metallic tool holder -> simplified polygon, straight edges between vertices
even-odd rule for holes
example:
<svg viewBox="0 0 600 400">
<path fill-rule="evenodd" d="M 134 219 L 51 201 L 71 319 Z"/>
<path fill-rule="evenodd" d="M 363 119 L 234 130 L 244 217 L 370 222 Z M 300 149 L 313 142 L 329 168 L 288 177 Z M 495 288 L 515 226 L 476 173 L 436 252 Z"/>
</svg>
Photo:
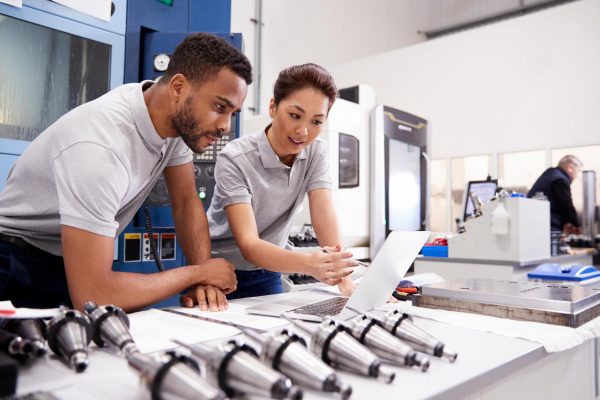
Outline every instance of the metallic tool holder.
<svg viewBox="0 0 600 400">
<path fill-rule="evenodd" d="M 48 343 L 53 352 L 63 358 L 66 363 L 77 372 L 82 372 L 87 368 L 88 362 L 88 345 L 91 340 L 92 334 L 92 327 L 88 317 L 76 310 L 62 308 L 59 313 L 50 320 L 47 327 Z"/>
<path fill-rule="evenodd" d="M 140 380 L 147 388 L 152 400 L 173 399 L 222 400 L 226 399 L 225 393 L 202 378 L 198 364 L 189 357 L 171 352 L 164 353 L 160 361 L 150 356 L 137 352 L 125 353 L 130 366 L 140 374 Z"/>
<path fill-rule="evenodd" d="M 113 346 L 124 352 L 133 352 L 138 351 L 137 347 L 129 331 L 129 321 L 127 316 L 121 308 L 113 305 L 98 306 L 95 302 L 86 302 L 84 308 L 92 324 L 94 342 L 100 347 L 109 346 Z"/>
<path fill-rule="evenodd" d="M 339 393 L 339 397 L 345 400 L 351 396 L 352 388 L 342 383 L 334 369 L 308 350 L 305 340 L 285 329 L 278 333 L 265 336 L 251 330 L 244 330 L 245 335 L 261 345 L 261 358 L 274 369 L 279 371 L 290 378 L 294 384 L 311 389 L 321 391 Z"/>
<path fill-rule="evenodd" d="M 30 354 L 30 358 L 37 358 L 42 357 L 47 353 L 46 334 L 46 326 L 44 321 L 40 319 L 7 319 L 3 328 L 16 334 L 26 340 L 30 341 L 32 348 L 32 353 Z"/>
<path fill-rule="evenodd" d="M 388 384 L 392 382 L 395 378 L 395 372 L 382 364 L 382 360 L 374 353 L 351 335 L 346 327 L 331 319 L 327 319 L 316 327 L 310 328 L 303 322 L 290 320 L 295 326 L 308 332 L 312 329 L 311 348 L 314 353 L 320 356 L 322 360 L 332 367 L 336 368 L 364 376 L 368 376 L 379 379 Z"/>
<path fill-rule="evenodd" d="M 268 397 L 278 399 L 291 399 L 300 400 L 303 396 L 303 391 L 293 385 L 289 378 L 277 371 L 262 363 L 259 359 L 258 353 L 251 347 L 235 340 L 230 340 L 213 348 L 202 345 L 191 345 L 172 338 L 172 341 L 190 350 L 192 354 L 203 361 L 216 377 L 219 387 L 229 396 L 251 396 Z"/>
</svg>

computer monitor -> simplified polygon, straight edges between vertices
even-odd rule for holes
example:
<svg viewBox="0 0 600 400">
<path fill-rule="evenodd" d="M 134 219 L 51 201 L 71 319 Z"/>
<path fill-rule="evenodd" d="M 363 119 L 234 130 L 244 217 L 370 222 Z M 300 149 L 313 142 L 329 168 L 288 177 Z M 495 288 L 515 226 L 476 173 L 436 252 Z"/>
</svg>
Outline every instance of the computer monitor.
<svg viewBox="0 0 600 400">
<path fill-rule="evenodd" d="M 469 181 L 465 193 L 465 205 L 464 209 L 463 220 L 465 220 L 469 217 L 473 215 L 474 207 L 473 203 L 469 195 L 470 192 L 474 192 L 478 196 L 479 200 L 483 203 L 489 202 L 495 196 L 498 184 L 498 180 L 493 180 L 489 180 L 477 181 Z"/>
</svg>

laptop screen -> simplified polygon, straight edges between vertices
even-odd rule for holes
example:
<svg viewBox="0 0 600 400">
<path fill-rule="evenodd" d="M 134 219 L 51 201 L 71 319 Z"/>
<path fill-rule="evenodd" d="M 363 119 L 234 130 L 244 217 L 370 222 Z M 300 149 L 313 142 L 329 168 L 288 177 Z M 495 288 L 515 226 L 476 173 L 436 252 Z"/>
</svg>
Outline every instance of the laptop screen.
<svg viewBox="0 0 600 400">
<path fill-rule="evenodd" d="M 387 238 L 358 286 L 348 301 L 340 316 L 341 320 L 351 318 L 357 314 L 347 309 L 350 308 L 366 312 L 385 304 L 412 264 L 414 260 L 430 235 L 430 231 L 392 231 Z"/>
</svg>

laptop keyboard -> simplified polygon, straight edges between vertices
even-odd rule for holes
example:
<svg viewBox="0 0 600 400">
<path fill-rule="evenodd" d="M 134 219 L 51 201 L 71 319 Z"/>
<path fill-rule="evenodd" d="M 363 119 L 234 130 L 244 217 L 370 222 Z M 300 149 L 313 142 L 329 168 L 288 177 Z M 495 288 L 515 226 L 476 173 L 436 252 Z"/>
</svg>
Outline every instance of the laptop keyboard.
<svg viewBox="0 0 600 400">
<path fill-rule="evenodd" d="M 291 310 L 291 312 L 295 313 L 311 315 L 322 316 L 327 316 L 336 315 L 340 313 L 349 299 L 346 297 L 333 297 L 335 298 L 328 299 L 318 302 L 314 303 Z"/>
</svg>

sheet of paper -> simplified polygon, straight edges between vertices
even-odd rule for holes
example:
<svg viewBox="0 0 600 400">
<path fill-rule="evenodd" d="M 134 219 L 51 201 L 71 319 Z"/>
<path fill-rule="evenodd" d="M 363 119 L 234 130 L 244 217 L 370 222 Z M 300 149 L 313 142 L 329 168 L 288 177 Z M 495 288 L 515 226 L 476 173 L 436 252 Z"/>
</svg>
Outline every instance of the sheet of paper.
<svg viewBox="0 0 600 400">
<path fill-rule="evenodd" d="M 22 0 L 0 0 L 0 3 L 4 3 L 18 8 L 22 8 Z"/>
<path fill-rule="evenodd" d="M 431 272 L 416 274 L 415 275 L 407 276 L 403 279 L 413 282 L 416 286 L 421 286 L 433 283 L 443 282 L 445 279 L 439 275 Z"/>
<path fill-rule="evenodd" d="M 287 325 L 289 323 L 281 318 L 263 316 L 248 314 L 244 311 L 251 305 L 245 304 L 239 304 L 231 302 L 230 301 L 228 310 L 218 312 L 202 311 L 197 307 L 190 308 L 180 307 L 172 308 L 176 311 L 192 315 L 200 316 L 227 322 L 231 322 L 244 327 L 262 330 L 269 330 L 278 327 Z"/>
<path fill-rule="evenodd" d="M 511 337 L 520 338 L 539 343 L 549 352 L 563 351 L 574 347 L 594 337 L 600 337 L 600 317 L 593 320 L 577 328 L 573 328 L 562 326 L 534 322 L 513 320 L 475 314 L 418 307 L 414 307 L 410 302 L 401 302 L 396 304 L 387 304 L 377 309 L 382 310 L 398 309 L 409 314 L 446 323 L 489 332 Z"/>
<path fill-rule="evenodd" d="M 110 22 L 111 0 L 52 0 L 55 2 L 89 15 Z"/>
<path fill-rule="evenodd" d="M 47 318 L 55 316 L 59 312 L 60 308 L 43 309 L 21 308 L 15 308 L 13 304 L 9 301 L 0 301 L 0 318 L 13 319 L 43 318 Z"/>
<path fill-rule="evenodd" d="M 203 342 L 231 337 L 241 333 L 236 328 L 187 317 L 168 312 L 155 309 L 151 309 L 145 311 L 129 314 L 130 324 L 130 331 L 141 352 L 146 353 L 178 347 L 171 341 L 172 337 L 188 343 L 196 343 Z"/>
</svg>

